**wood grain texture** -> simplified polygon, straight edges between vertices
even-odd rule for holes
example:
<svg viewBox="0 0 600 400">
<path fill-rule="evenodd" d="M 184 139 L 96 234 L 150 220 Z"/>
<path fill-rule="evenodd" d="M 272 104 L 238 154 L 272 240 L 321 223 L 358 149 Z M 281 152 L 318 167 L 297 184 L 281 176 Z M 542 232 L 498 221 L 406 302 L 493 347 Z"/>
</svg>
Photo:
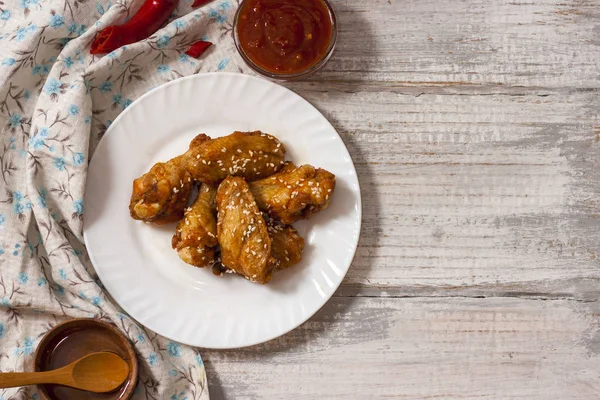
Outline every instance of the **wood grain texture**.
<svg viewBox="0 0 600 400">
<path fill-rule="evenodd" d="M 346 298 L 335 297 L 308 322 L 290 333 L 269 343 L 242 350 L 203 352 L 213 399 L 290 399 L 522 399 L 537 400 L 560 399 L 585 400 L 596 399 L 600 394 L 597 354 L 597 329 L 598 303 L 589 303 L 580 308 L 575 301 L 550 301 L 515 299 L 447 299 L 442 302 L 436 299 Z"/>
<path fill-rule="evenodd" d="M 600 247 L 600 0 L 521 1 L 509 0 L 381 0 L 366 2 L 332 0 L 341 26 L 337 51 L 324 70 L 305 81 L 286 84 L 320 109 L 343 137 L 357 168 L 363 196 L 363 226 L 358 251 L 347 277 L 333 299 L 310 321 L 284 337 L 249 349 L 204 352 L 213 399 L 530 399 L 551 400 L 600 398 Z"/>
</svg>

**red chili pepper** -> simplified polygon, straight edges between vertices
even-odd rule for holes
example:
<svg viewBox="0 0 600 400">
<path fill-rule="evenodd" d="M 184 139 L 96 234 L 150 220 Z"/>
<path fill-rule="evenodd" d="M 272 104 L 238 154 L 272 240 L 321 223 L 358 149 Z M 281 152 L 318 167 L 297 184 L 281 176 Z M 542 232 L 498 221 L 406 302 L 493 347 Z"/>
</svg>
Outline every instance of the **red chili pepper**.
<svg viewBox="0 0 600 400">
<path fill-rule="evenodd" d="M 192 57 L 197 58 L 207 50 L 212 44 L 211 42 L 202 41 L 198 41 L 194 43 L 190 46 L 190 48 L 184 53 Z"/>
<path fill-rule="evenodd" d="M 97 54 L 108 53 L 122 46 L 139 41 L 146 38 L 156 32 L 167 20 L 177 5 L 178 0 L 147 0 L 132 18 L 123 25 L 115 25 L 104 28 L 95 39 L 92 43 L 90 53 Z"/>
<path fill-rule="evenodd" d="M 194 0 L 192 7 L 195 8 L 201 6 L 210 2 L 212 0 Z"/>
</svg>

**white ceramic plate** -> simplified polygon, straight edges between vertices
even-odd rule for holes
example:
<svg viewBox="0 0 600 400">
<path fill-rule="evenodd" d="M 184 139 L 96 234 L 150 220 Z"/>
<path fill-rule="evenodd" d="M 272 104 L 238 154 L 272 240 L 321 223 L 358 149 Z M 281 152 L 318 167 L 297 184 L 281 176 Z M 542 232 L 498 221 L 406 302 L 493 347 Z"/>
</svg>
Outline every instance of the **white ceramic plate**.
<svg viewBox="0 0 600 400">
<path fill-rule="evenodd" d="M 311 317 L 332 295 L 343 279 L 352 261 L 358 241 L 361 221 L 361 197 L 356 172 L 348 152 L 338 134 L 322 114 L 306 101 L 291 91 L 269 81 L 241 74 L 212 73 L 192 76 L 167 83 L 144 95 L 122 113 L 113 123 L 93 155 L 89 168 L 85 198 L 84 234 L 85 242 L 94 266 L 105 287 L 125 311 L 142 324 L 156 332 L 178 342 L 208 348 L 236 348 L 260 343 L 277 337 L 293 329 Z M 294 224 L 306 242 L 302 262 L 288 270 L 277 273 L 268 285 L 259 285 L 232 274 L 221 277 L 214 276 L 210 268 L 199 269 L 185 264 L 169 246 L 176 224 L 158 227 L 136 221 L 129 216 L 128 206 L 134 179 L 147 171 L 153 164 L 183 153 L 194 135 L 203 132 L 214 138 L 236 131 L 260 130 L 276 135 L 286 146 L 288 159 L 298 164 L 308 163 L 327 169 L 336 175 L 337 185 L 329 208 L 310 219 Z"/>
</svg>

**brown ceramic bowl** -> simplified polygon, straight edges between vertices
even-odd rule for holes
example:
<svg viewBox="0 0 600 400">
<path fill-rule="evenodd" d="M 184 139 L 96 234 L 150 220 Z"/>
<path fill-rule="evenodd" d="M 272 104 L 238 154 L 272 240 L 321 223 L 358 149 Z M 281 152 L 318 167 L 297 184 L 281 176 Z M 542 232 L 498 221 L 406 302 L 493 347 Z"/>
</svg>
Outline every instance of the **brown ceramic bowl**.
<svg viewBox="0 0 600 400">
<path fill-rule="evenodd" d="M 129 364 L 130 372 L 125 382 L 117 389 L 108 393 L 93 393 L 56 385 L 38 385 L 38 390 L 44 400 L 85 400 L 89 399 L 100 400 L 123 400 L 130 399 L 137 384 L 138 378 L 138 363 L 133 346 L 125 336 L 114 326 L 96 319 L 73 319 L 57 325 L 44 336 L 37 347 L 34 358 L 35 362 L 35 371 L 46 371 L 62 367 L 88 354 L 103 351 L 108 351 L 118 354 Z"/>
</svg>

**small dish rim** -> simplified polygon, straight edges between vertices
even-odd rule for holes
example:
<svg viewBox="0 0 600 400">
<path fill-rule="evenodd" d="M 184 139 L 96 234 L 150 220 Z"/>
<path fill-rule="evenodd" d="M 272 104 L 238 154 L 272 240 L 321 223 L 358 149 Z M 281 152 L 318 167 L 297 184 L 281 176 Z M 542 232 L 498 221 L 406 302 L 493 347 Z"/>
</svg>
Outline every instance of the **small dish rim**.
<svg viewBox="0 0 600 400">
<path fill-rule="evenodd" d="M 70 328 L 82 327 L 80 325 L 96 325 L 112 332 L 121 342 L 124 346 L 130 360 L 129 364 L 131 369 L 128 378 L 130 383 L 128 388 L 124 391 L 121 400 L 127 400 L 131 398 L 138 384 L 139 364 L 133 344 L 129 340 L 117 327 L 107 322 L 94 318 L 72 318 L 58 324 L 45 333 L 36 348 L 34 355 L 34 372 L 41 372 L 42 356 L 50 342 Z M 54 400 L 55 398 L 49 395 L 45 384 L 41 384 L 36 387 L 43 400 Z"/>
<path fill-rule="evenodd" d="M 241 45 L 237 29 L 240 13 L 245 3 L 249 0 L 242 0 L 239 5 L 236 11 L 232 27 L 232 32 L 234 43 L 238 53 L 248 67 L 260 75 L 273 80 L 282 81 L 287 81 L 296 80 L 310 75 L 321 69 L 333 55 L 337 43 L 338 29 L 338 25 L 335 11 L 331 4 L 328 0 L 317 0 L 323 2 L 327 8 L 332 25 L 332 30 L 331 39 L 327 50 L 324 54 L 322 58 L 311 66 L 298 72 L 292 73 L 286 73 L 280 74 L 265 70 L 252 61 L 252 60 L 244 51 Z"/>
</svg>

